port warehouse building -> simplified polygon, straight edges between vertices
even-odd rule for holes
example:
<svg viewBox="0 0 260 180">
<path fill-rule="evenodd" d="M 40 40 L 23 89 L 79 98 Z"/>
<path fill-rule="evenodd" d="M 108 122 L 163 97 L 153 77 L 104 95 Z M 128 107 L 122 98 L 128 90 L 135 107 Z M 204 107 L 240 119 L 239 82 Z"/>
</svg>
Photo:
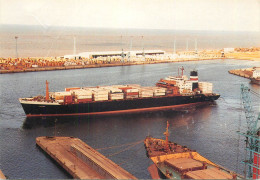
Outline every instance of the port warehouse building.
<svg viewBox="0 0 260 180">
<path fill-rule="evenodd" d="M 107 57 L 112 57 L 119 56 L 121 57 L 123 53 L 125 57 L 129 56 L 133 57 L 137 57 L 145 55 L 152 55 L 150 56 L 157 55 L 164 55 L 165 53 L 165 51 L 159 50 L 147 50 L 143 51 L 112 51 L 94 52 L 83 52 L 76 55 L 64 55 L 64 59 L 73 59 L 90 58 Z"/>
</svg>

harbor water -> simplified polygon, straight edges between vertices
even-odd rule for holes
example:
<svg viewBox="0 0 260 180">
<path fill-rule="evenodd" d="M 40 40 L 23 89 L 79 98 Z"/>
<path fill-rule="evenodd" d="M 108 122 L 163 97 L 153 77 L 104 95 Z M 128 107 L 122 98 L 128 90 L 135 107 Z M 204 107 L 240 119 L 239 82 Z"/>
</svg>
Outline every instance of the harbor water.
<svg viewBox="0 0 260 180">
<path fill-rule="evenodd" d="M 243 174 L 244 165 L 240 163 L 245 157 L 243 137 L 238 137 L 237 130 L 245 131 L 246 123 L 240 97 L 240 87 L 241 83 L 248 85 L 252 90 L 259 93 L 260 86 L 251 84 L 249 79 L 244 78 L 229 74 L 227 70 L 257 66 L 257 62 L 238 60 L 209 60 L 205 61 L 185 62 L 114 67 L 54 71 L 19 73 L 20 74 L 2 74 L 0 78 L 0 101 L 1 105 L 0 112 L 0 168 L 7 177 L 14 179 L 34 179 L 38 178 L 45 179 L 64 179 L 72 177 L 36 146 L 35 138 L 39 136 L 73 136 L 79 138 L 96 149 L 127 144 L 144 140 L 147 135 L 159 138 L 164 138 L 163 132 L 165 131 L 167 120 L 170 125 L 170 140 L 195 150 L 205 157 L 216 163 L 229 169 Z M 177 75 L 179 66 L 185 67 L 185 72 L 188 76 L 190 70 L 197 69 L 199 74 L 199 80 L 213 83 L 213 90 L 221 95 L 215 105 L 198 107 L 194 109 L 184 109 L 179 112 L 172 111 L 122 115 L 104 116 L 93 116 L 27 119 L 17 98 L 40 95 L 45 93 L 45 81 L 49 80 L 49 91 L 63 91 L 65 87 L 75 87 L 124 84 L 139 84 L 143 86 L 153 86 L 161 78 L 171 75 Z M 147 168 L 153 163 L 147 158 L 143 142 L 130 147 L 126 146 L 98 150 L 138 178 L 150 178 Z M 256 115 L 258 112 L 259 98 L 252 96 L 253 105 Z"/>
</svg>

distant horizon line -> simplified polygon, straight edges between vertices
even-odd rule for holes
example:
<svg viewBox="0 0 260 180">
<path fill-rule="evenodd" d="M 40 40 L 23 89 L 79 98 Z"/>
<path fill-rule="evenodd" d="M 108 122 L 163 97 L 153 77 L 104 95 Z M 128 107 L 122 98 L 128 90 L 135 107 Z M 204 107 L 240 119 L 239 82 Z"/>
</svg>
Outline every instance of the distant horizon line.
<svg viewBox="0 0 260 180">
<path fill-rule="evenodd" d="M 235 30 L 237 31 L 225 30 L 197 30 L 179 29 L 164 29 L 156 28 L 158 29 L 150 28 L 133 28 L 125 27 L 127 28 L 117 27 L 94 27 L 76 26 L 48 26 L 46 25 L 47 28 L 45 28 L 41 25 L 37 25 L 19 24 L 0 24 L 0 26 L 12 26 L 29 27 L 34 27 L 36 28 L 43 27 L 43 28 L 43 29 L 54 28 L 61 28 L 84 29 L 103 29 L 120 30 L 140 30 L 161 31 L 185 31 L 190 32 L 188 31 L 199 32 L 220 32 L 224 33 L 226 32 L 245 33 L 259 33 L 260 31 L 243 31 Z"/>
</svg>

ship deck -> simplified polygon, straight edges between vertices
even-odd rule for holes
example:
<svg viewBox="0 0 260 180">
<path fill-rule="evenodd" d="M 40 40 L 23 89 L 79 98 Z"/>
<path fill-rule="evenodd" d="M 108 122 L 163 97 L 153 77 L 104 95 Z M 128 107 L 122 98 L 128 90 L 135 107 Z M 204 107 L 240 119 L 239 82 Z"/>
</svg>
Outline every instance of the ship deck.
<svg viewBox="0 0 260 180">
<path fill-rule="evenodd" d="M 148 157 L 152 160 L 157 167 L 164 176 L 169 179 L 228 179 L 232 179 L 241 178 L 241 176 L 216 164 L 215 164 L 199 154 L 196 151 L 188 149 L 186 146 L 182 146 L 175 143 L 169 142 L 169 149 L 165 148 L 165 140 L 153 138 L 151 137 L 147 137 L 144 142 Z M 151 176 L 157 178 L 156 173 L 158 174 L 154 169 L 150 169 Z"/>
<path fill-rule="evenodd" d="M 169 141 L 169 148 L 168 152 L 165 148 L 165 141 L 160 139 L 150 138 L 152 137 L 147 137 L 145 141 L 145 145 L 147 152 L 148 157 L 154 157 L 163 155 L 179 153 L 186 152 L 193 152 L 193 150 L 189 149 L 185 146 L 177 145 L 179 144 L 175 143 Z"/>
</svg>

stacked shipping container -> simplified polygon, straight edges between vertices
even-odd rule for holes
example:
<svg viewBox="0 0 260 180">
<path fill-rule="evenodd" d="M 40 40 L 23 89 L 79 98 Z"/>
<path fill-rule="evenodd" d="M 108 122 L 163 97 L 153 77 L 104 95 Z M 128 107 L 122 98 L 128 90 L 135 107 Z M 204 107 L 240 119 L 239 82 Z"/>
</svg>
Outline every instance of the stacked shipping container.
<svg viewBox="0 0 260 180">
<path fill-rule="evenodd" d="M 85 89 L 79 89 L 75 90 L 71 90 L 70 92 L 75 95 L 76 99 L 75 100 L 76 102 L 83 103 L 87 102 L 92 101 L 92 91 Z"/>
<path fill-rule="evenodd" d="M 162 79 L 157 83 L 158 87 L 142 87 L 138 84 L 124 85 L 103 86 L 95 87 L 86 87 L 82 88 L 78 87 L 66 88 L 64 92 L 60 92 L 50 93 L 50 97 L 61 103 L 69 104 L 70 103 L 84 103 L 92 101 L 97 101 L 118 100 L 140 98 L 146 98 L 163 96 L 170 95 L 178 95 L 188 93 L 186 94 L 192 93 L 192 82 L 183 78 L 177 77 L 179 78 L 167 78 L 167 80 Z M 201 92 L 205 94 L 212 93 L 212 83 L 204 82 L 199 82 L 199 88 Z"/>
<path fill-rule="evenodd" d="M 208 82 L 199 82 L 198 85 L 199 83 L 199 88 L 202 93 L 207 94 L 211 94 L 213 91 L 213 84 Z"/>
<path fill-rule="evenodd" d="M 108 100 L 108 90 L 107 89 L 103 89 L 99 88 L 93 91 L 93 100 L 96 101 L 103 101 Z"/>
</svg>

